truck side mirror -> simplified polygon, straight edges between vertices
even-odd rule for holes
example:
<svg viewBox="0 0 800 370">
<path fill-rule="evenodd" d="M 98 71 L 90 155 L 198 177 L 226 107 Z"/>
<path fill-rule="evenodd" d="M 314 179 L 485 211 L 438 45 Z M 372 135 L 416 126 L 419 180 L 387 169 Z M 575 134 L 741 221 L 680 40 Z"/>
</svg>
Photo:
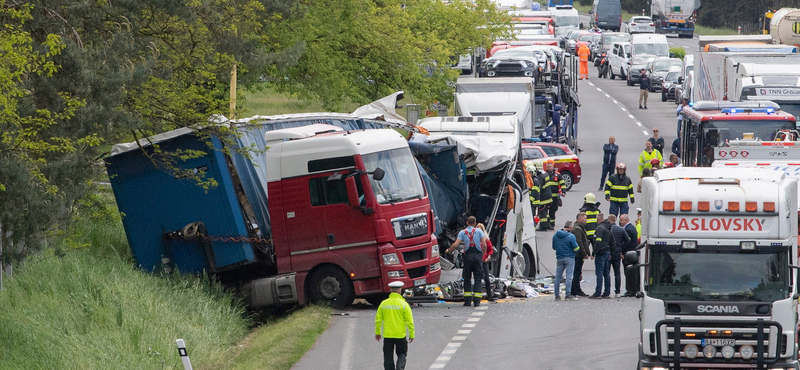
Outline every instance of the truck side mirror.
<svg viewBox="0 0 800 370">
<path fill-rule="evenodd" d="M 629 251 L 625 253 L 624 259 L 626 264 L 633 265 L 638 263 L 638 256 L 637 251 L 633 250 L 635 251 Z"/>
<path fill-rule="evenodd" d="M 384 178 L 385 174 L 385 172 L 382 168 L 378 167 L 371 173 L 372 175 L 374 180 L 379 181 L 380 181 Z"/>
<path fill-rule="evenodd" d="M 351 207 L 356 208 L 360 207 L 360 201 L 356 184 L 355 177 L 349 175 L 345 180 L 349 204 Z"/>
</svg>

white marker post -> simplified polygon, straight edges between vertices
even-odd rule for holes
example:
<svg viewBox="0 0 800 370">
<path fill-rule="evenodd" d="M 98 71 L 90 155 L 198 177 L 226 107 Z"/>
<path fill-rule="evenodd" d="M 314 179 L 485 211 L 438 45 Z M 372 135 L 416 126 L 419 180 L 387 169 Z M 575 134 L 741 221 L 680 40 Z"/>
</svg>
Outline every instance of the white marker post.
<svg viewBox="0 0 800 370">
<path fill-rule="evenodd" d="M 184 340 L 182 339 L 177 339 L 176 341 L 178 349 L 179 354 L 181 358 L 184 368 L 184 370 L 192 370 L 190 359 L 189 359 Z"/>
</svg>

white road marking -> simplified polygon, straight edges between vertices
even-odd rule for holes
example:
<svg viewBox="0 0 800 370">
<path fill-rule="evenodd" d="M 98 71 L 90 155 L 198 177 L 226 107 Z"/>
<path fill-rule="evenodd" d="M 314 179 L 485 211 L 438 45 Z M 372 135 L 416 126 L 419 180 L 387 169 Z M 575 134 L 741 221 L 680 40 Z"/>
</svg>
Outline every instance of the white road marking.
<svg viewBox="0 0 800 370">
<path fill-rule="evenodd" d="M 442 351 L 442 354 L 452 354 L 456 353 L 456 349 L 446 349 Z"/>
<path fill-rule="evenodd" d="M 627 115 L 630 117 L 628 118 L 634 119 L 636 119 L 634 118 L 636 117 L 631 114 Z"/>
<path fill-rule="evenodd" d="M 596 88 L 598 91 L 603 92 L 603 90 L 599 88 Z"/>
<path fill-rule="evenodd" d="M 340 370 L 348 370 L 352 368 L 351 360 L 353 357 L 353 341 L 355 330 L 355 320 L 347 320 L 344 342 L 341 353 L 340 364 L 339 366 Z"/>
<path fill-rule="evenodd" d="M 636 124 L 641 127 L 643 126 L 641 122 L 637 121 L 636 120 Z"/>
<path fill-rule="evenodd" d="M 452 358 L 448 356 L 439 356 L 435 361 L 440 361 L 446 362 L 450 360 Z"/>
<path fill-rule="evenodd" d="M 596 86 L 591 82 L 586 82 L 591 86 Z"/>
<path fill-rule="evenodd" d="M 458 329 L 457 334 L 470 334 L 471 332 L 471 330 L 459 330 Z"/>
<path fill-rule="evenodd" d="M 644 130 L 643 129 L 643 133 L 646 137 L 647 136 L 649 135 L 648 131 Z"/>
<path fill-rule="evenodd" d="M 473 328 L 477 325 L 475 324 L 466 323 L 462 325 L 462 328 Z"/>
<path fill-rule="evenodd" d="M 469 318 L 468 317 L 467 322 L 476 322 L 480 321 L 480 318 Z"/>
<path fill-rule="evenodd" d="M 430 366 L 429 369 L 440 369 L 445 367 L 446 363 L 435 363 Z"/>
<path fill-rule="evenodd" d="M 477 310 L 484 310 L 488 309 L 488 306 L 480 306 L 475 308 Z"/>
<path fill-rule="evenodd" d="M 455 341 L 464 341 L 466 338 L 466 336 L 455 336 L 450 340 Z"/>
<path fill-rule="evenodd" d="M 482 312 L 473 312 L 472 315 L 475 316 L 483 316 L 485 313 L 485 311 L 480 311 Z"/>
<path fill-rule="evenodd" d="M 447 347 L 460 347 L 462 343 L 452 342 L 447 344 Z"/>
<path fill-rule="evenodd" d="M 619 104 L 620 103 L 616 100 L 612 99 L 612 100 L 615 104 Z"/>
<path fill-rule="evenodd" d="M 604 94 L 604 95 L 609 98 L 612 98 L 610 97 L 612 96 L 607 93 Z"/>
</svg>

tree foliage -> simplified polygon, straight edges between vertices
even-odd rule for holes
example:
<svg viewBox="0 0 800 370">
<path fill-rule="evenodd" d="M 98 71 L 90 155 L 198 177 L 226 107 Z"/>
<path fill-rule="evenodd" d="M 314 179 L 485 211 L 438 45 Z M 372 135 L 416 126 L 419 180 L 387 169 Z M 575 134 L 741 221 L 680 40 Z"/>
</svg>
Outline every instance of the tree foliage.
<svg viewBox="0 0 800 370">
<path fill-rule="evenodd" d="M 488 0 L 469 1 L 465 0 L 446 1 L 438 0 L 307 0 L 301 2 L 302 17 L 282 23 L 278 29 L 282 45 L 289 46 L 301 44 L 304 48 L 298 63 L 273 70 L 269 75 L 282 90 L 304 97 L 321 99 L 330 109 L 337 109 L 344 98 L 360 103 L 367 103 L 399 90 L 404 90 L 423 102 L 441 101 L 448 102 L 453 100 L 452 87 L 458 73 L 450 68 L 454 58 L 469 52 L 469 48 L 489 46 L 499 35 L 508 32 L 509 21 L 507 13 L 496 10 Z"/>
</svg>

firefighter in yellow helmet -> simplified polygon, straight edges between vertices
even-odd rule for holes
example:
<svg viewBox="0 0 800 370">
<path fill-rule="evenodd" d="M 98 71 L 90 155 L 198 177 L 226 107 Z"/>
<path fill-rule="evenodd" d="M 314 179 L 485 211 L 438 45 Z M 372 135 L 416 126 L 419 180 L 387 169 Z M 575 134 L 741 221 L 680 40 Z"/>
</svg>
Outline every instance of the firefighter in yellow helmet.
<svg viewBox="0 0 800 370">
<path fill-rule="evenodd" d="M 620 162 L 616 167 L 616 171 L 606 182 L 604 192 L 606 200 L 610 202 L 609 214 L 617 216 L 624 214 L 628 214 L 629 208 L 628 200 L 630 197 L 630 203 L 634 204 L 634 194 L 632 182 L 626 173 L 626 165 Z"/>
<path fill-rule="evenodd" d="M 564 189 L 564 181 L 561 177 L 560 173 L 555 170 L 552 158 L 545 161 L 545 168 L 544 179 L 540 196 L 540 218 L 539 231 L 554 230 L 556 214 L 557 209 L 562 203 L 561 199 L 564 195 L 562 189 Z"/>
</svg>

